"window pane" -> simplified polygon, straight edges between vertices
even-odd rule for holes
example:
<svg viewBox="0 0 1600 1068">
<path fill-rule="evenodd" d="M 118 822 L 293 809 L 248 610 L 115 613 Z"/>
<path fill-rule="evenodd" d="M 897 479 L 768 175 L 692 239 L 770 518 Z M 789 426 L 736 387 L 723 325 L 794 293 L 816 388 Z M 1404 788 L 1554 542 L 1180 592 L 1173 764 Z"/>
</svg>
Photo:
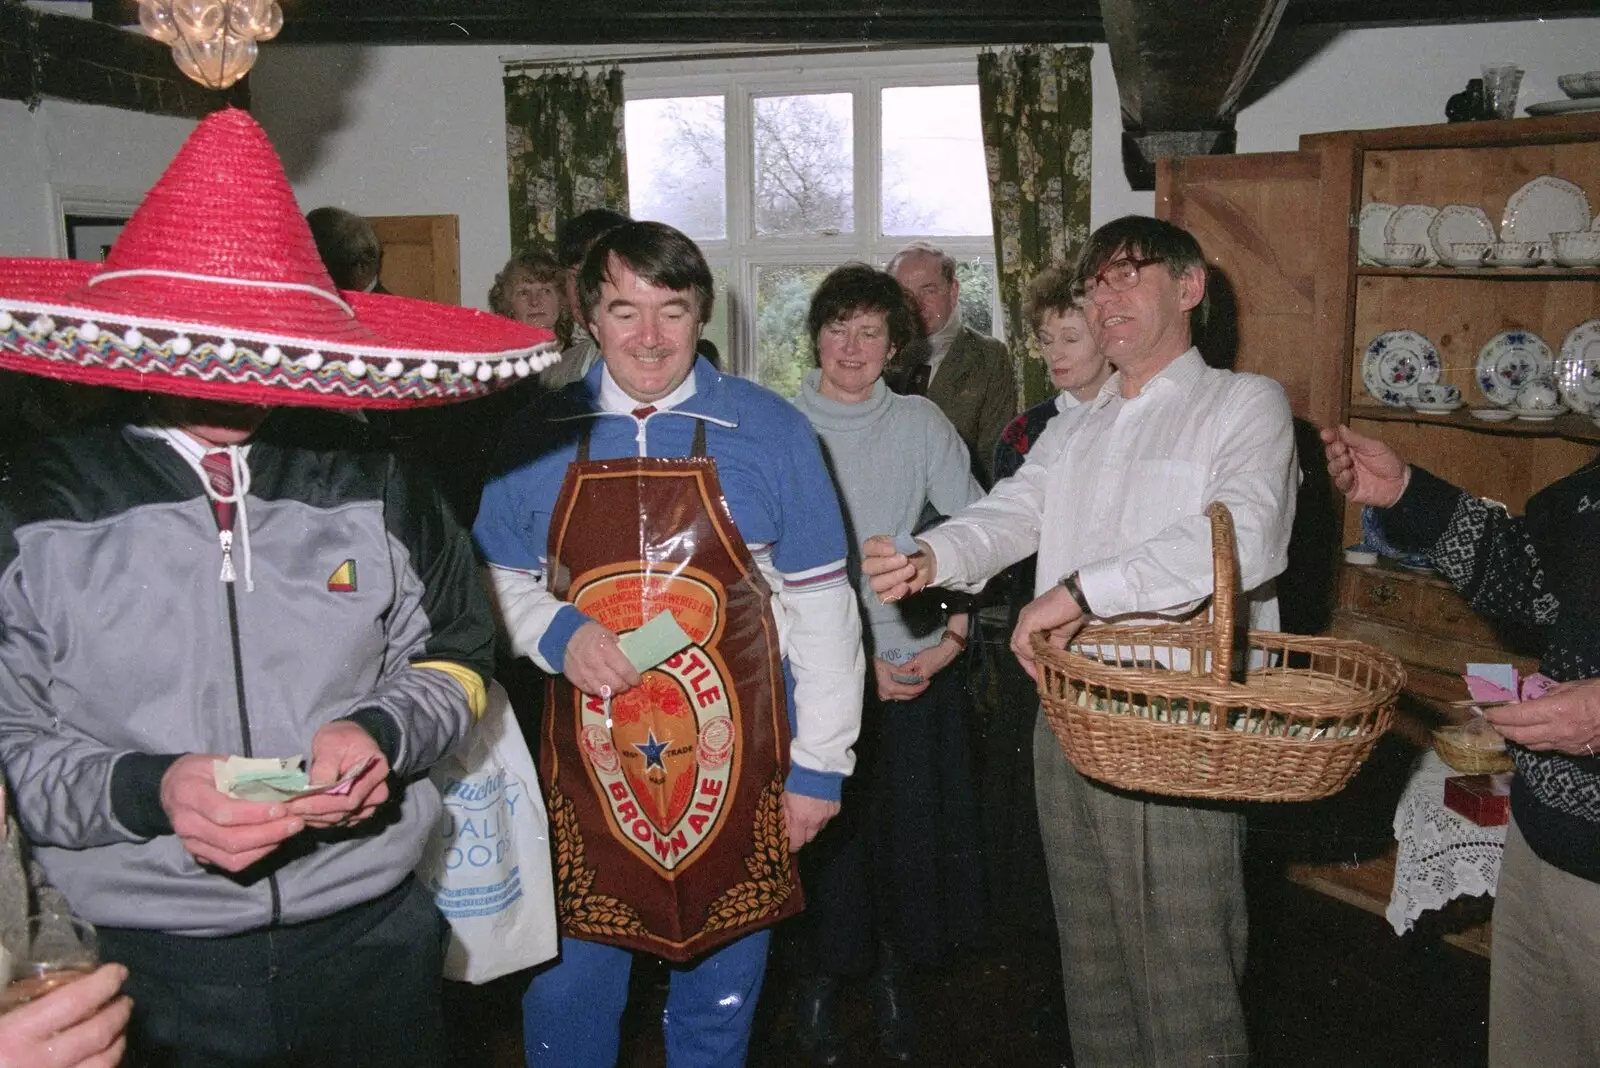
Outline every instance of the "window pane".
<svg viewBox="0 0 1600 1068">
<path fill-rule="evenodd" d="M 818 95 L 762 97 L 754 99 L 755 227 L 759 235 L 853 232 L 853 128 L 852 93 Z"/>
<path fill-rule="evenodd" d="M 976 85 L 894 87 L 882 90 L 883 192 L 882 232 L 887 235 L 989 235 L 992 231 L 987 176 Z"/>
<path fill-rule="evenodd" d="M 756 380 L 788 398 L 798 394 L 803 376 L 813 365 L 810 342 L 806 329 L 806 316 L 812 294 L 830 269 L 816 265 L 786 266 L 756 268 Z"/>
<path fill-rule="evenodd" d="M 958 303 L 963 323 L 979 333 L 991 336 L 998 336 L 994 328 L 994 304 L 996 282 L 993 264 L 973 260 L 958 262 L 956 274 L 959 285 Z"/>
<path fill-rule="evenodd" d="M 726 237 L 726 207 L 724 97 L 707 96 L 628 101 L 625 106 L 625 131 L 631 214 L 636 218 L 666 222 L 695 239 L 720 239 Z"/>
</svg>

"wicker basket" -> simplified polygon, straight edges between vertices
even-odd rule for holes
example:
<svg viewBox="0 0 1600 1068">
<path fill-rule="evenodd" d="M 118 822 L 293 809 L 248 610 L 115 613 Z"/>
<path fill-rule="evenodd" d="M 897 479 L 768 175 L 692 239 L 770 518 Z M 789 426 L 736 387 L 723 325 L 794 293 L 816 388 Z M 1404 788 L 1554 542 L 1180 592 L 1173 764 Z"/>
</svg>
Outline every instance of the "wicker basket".
<svg viewBox="0 0 1600 1068">
<path fill-rule="evenodd" d="M 1491 774 L 1513 770 L 1515 766 L 1513 758 L 1503 749 L 1487 749 L 1460 743 L 1440 729 L 1433 730 L 1433 747 L 1443 762 L 1458 773 L 1467 774 Z"/>
<path fill-rule="evenodd" d="M 1085 775 L 1120 788 L 1157 794 L 1220 800 L 1307 801 L 1334 794 L 1348 782 L 1388 726 L 1405 673 L 1394 656 L 1356 641 L 1250 630 L 1235 649 L 1236 568 L 1232 516 L 1221 502 L 1210 505 L 1215 576 L 1212 619 L 1127 626 L 1084 626 L 1068 651 L 1050 646 L 1042 633 L 1032 638 L 1045 717 L 1071 762 Z"/>
</svg>

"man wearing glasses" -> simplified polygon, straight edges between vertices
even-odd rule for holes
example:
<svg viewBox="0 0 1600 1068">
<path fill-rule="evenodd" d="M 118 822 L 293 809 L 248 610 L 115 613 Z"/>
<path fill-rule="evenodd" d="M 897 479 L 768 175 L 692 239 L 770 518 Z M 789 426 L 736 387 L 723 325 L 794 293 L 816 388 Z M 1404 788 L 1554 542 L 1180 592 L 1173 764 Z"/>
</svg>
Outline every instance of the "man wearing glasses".
<svg viewBox="0 0 1600 1068">
<path fill-rule="evenodd" d="M 1034 675 L 1030 638 L 1041 630 L 1062 648 L 1089 618 L 1125 622 L 1180 618 L 1204 609 L 1214 581 L 1207 504 L 1223 500 L 1234 514 L 1243 594 L 1252 628 L 1276 629 L 1278 611 L 1273 581 L 1285 566 L 1298 476 L 1290 411 L 1283 389 L 1272 379 L 1209 368 L 1191 342 L 1190 317 L 1206 298 L 1205 264 L 1193 235 L 1164 221 L 1129 215 L 1092 233 L 1077 262 L 1091 333 L 1117 371 L 1071 426 L 1058 419 L 1042 434 L 1019 471 L 978 502 L 919 539 L 921 551 L 908 559 L 884 536 L 865 544 L 863 570 L 886 601 L 930 585 L 971 590 L 1011 563 L 1038 551 L 1035 598 L 1020 614 L 1011 645 L 1026 671 Z M 1238 986 L 1245 964 L 1246 919 L 1241 860 L 1245 819 L 1238 810 L 1113 790 L 1083 777 L 1067 762 L 1041 717 L 1034 735 L 1036 796 L 1059 932 L 1074 1064 L 1120 1068 L 1247 1063 L 1247 1042 Z"/>
</svg>

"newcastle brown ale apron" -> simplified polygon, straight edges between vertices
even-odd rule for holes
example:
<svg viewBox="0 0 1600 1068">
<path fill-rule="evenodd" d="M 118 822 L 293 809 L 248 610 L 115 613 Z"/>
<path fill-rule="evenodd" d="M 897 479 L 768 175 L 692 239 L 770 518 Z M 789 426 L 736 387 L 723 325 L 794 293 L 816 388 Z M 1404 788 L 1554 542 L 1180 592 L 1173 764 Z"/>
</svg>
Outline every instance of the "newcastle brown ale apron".
<svg viewBox="0 0 1600 1068">
<path fill-rule="evenodd" d="M 705 455 L 705 422 L 697 421 L 691 457 L 589 460 L 587 426 L 551 517 L 547 565 L 550 591 L 620 635 L 669 610 L 693 644 L 644 674 L 641 685 L 607 700 L 581 692 L 560 676 L 551 680 L 541 759 L 555 850 L 558 916 L 563 934 L 650 952 L 675 961 L 687 960 L 800 911 L 803 902 L 781 810 L 790 739 L 776 623 L 768 603 L 771 595 L 731 517 L 713 460 Z"/>
</svg>

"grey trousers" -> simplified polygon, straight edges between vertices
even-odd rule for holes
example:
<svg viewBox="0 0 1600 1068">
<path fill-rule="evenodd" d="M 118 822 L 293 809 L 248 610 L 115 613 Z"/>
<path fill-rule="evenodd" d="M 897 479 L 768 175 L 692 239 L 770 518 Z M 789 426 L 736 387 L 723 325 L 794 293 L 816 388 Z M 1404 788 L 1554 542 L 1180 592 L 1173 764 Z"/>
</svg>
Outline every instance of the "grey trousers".
<svg viewBox="0 0 1600 1068">
<path fill-rule="evenodd" d="M 1562 871 L 1534 855 L 1513 820 L 1508 832 L 1496 893 L 1490 987 L 1489 1055 L 1490 1068 L 1557 1068 L 1600 1065 L 1600 885 Z"/>
<path fill-rule="evenodd" d="M 1199 807 L 1114 791 L 1083 777 L 1070 765 L 1041 714 L 1034 733 L 1036 799 L 1061 947 L 1068 1022 L 1075 1068 L 1245 1068 L 1248 1042 L 1238 988 L 1245 965 L 1247 925 L 1242 870 L 1244 817 L 1221 807 Z"/>
</svg>

